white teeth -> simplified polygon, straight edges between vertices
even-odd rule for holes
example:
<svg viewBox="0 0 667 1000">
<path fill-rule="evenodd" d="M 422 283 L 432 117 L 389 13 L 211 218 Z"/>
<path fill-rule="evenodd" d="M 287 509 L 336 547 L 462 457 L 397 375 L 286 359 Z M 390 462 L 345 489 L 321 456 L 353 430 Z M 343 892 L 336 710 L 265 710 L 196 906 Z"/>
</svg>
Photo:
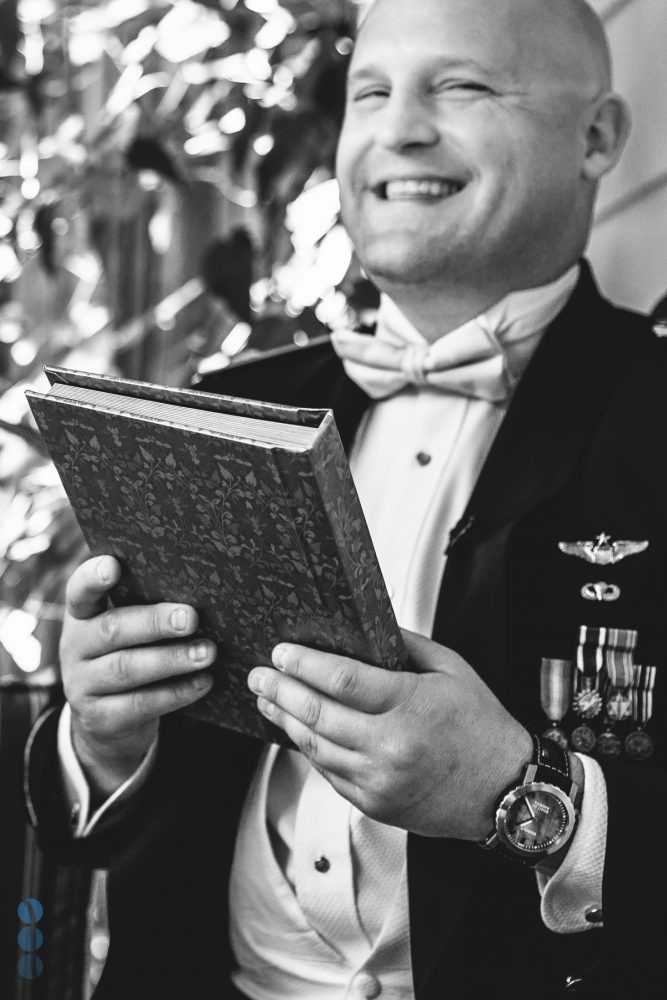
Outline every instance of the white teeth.
<svg viewBox="0 0 667 1000">
<path fill-rule="evenodd" d="M 456 184 L 432 179 L 407 179 L 405 180 L 395 180 L 387 182 L 385 186 L 385 196 L 387 200 L 392 200 L 416 198 L 443 198 L 455 193 L 459 189 Z"/>
</svg>

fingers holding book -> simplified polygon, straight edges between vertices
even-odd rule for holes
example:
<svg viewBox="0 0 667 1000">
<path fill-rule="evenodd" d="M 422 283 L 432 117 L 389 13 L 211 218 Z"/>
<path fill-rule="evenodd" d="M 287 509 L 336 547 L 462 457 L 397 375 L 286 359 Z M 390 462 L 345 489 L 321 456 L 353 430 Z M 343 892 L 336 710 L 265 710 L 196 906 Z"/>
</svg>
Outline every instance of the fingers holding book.
<svg viewBox="0 0 667 1000">
<path fill-rule="evenodd" d="M 247 678 L 261 714 L 284 730 L 291 740 L 341 795 L 372 819 L 427 836 L 480 840 L 491 827 L 497 798 L 531 755 L 532 737 L 506 709 L 468 663 L 451 650 L 427 638 L 402 631 L 412 670 L 391 672 L 351 659 L 297 645 L 282 644 L 273 651 L 273 667 L 256 667 Z"/>
<path fill-rule="evenodd" d="M 203 671 L 216 657 L 212 641 L 190 638 L 198 626 L 197 613 L 188 605 L 162 604 L 107 609 L 106 592 L 119 578 L 118 562 L 107 556 L 88 560 L 75 571 L 68 586 L 66 611 L 61 642 L 61 666 L 64 690 L 72 711 L 72 737 L 75 751 L 94 790 L 107 795 L 132 774 L 155 739 L 160 716 L 195 702 L 211 688 L 211 678 Z"/>
</svg>

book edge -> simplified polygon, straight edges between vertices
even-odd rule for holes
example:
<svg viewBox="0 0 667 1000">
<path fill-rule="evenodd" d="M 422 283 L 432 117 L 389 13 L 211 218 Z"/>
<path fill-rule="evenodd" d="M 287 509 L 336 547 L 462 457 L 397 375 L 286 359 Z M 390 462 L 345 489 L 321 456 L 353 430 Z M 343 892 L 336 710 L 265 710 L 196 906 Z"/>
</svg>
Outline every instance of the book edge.
<svg viewBox="0 0 667 1000">
<path fill-rule="evenodd" d="M 56 382 L 89 388 L 101 387 L 101 391 L 138 397 L 155 401 L 163 401 L 213 411 L 235 413 L 242 409 L 256 411 L 278 421 L 286 423 L 303 423 L 316 428 L 331 410 L 326 408 L 293 407 L 272 402 L 207 392 L 199 390 L 129 379 L 55 366 L 45 366 L 44 371 L 51 386 Z"/>
</svg>

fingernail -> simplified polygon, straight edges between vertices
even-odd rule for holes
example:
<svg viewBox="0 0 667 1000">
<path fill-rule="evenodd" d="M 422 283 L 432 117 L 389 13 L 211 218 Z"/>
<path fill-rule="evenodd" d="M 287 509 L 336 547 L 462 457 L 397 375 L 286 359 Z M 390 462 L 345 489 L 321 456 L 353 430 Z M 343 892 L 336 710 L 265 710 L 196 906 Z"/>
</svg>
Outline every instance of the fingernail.
<svg viewBox="0 0 667 1000">
<path fill-rule="evenodd" d="M 248 678 L 248 684 L 250 688 L 254 693 L 259 694 L 264 690 L 265 684 L 265 678 L 262 673 L 252 672 Z"/>
<path fill-rule="evenodd" d="M 170 620 L 172 625 L 175 630 L 181 631 L 186 627 L 188 618 L 187 619 L 187 614 L 184 608 L 177 608 L 172 612 Z"/>
<path fill-rule="evenodd" d="M 97 568 L 98 576 L 102 583 L 109 583 L 111 579 L 110 565 L 108 559 L 103 558 L 98 561 Z"/>
<path fill-rule="evenodd" d="M 270 718 L 274 713 L 274 705 L 270 702 L 263 698 L 259 698 L 257 704 L 259 711 L 264 715 Z"/>
<path fill-rule="evenodd" d="M 287 648 L 283 645 L 277 645 L 272 652 L 272 663 L 278 670 L 283 671 L 285 670 L 285 661 L 287 653 Z"/>
<path fill-rule="evenodd" d="M 205 661 L 208 657 L 209 653 L 209 647 L 204 643 L 199 643 L 192 646 L 190 646 L 188 651 L 189 657 L 192 661 L 197 663 Z"/>
<path fill-rule="evenodd" d="M 212 686 L 212 678 L 207 674 L 202 674 L 194 679 L 193 683 L 196 690 L 204 690 Z"/>
</svg>

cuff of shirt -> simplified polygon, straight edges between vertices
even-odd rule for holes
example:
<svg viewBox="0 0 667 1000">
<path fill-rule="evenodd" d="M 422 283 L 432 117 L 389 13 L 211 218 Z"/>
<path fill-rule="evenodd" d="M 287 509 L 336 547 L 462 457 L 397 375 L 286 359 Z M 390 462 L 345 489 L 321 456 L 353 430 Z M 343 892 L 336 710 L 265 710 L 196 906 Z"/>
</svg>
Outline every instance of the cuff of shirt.
<svg viewBox="0 0 667 1000">
<path fill-rule="evenodd" d="M 75 838 L 84 837 L 91 833 L 102 818 L 120 798 L 125 799 L 141 788 L 149 774 L 157 754 L 157 737 L 133 775 L 120 785 L 90 817 L 90 789 L 73 747 L 71 736 L 71 708 L 66 702 L 59 721 L 57 745 L 62 778 L 72 826 L 72 833 Z"/>
<path fill-rule="evenodd" d="M 606 845 L 607 819 L 607 796 L 604 775 L 599 765 L 589 755 L 577 754 L 584 768 L 584 793 L 578 825 L 570 847 L 564 860 L 552 877 L 537 873 L 538 886 L 541 896 L 541 912 L 543 921 L 548 929 L 557 933 L 574 933 L 602 927 L 602 886 Z"/>
</svg>

